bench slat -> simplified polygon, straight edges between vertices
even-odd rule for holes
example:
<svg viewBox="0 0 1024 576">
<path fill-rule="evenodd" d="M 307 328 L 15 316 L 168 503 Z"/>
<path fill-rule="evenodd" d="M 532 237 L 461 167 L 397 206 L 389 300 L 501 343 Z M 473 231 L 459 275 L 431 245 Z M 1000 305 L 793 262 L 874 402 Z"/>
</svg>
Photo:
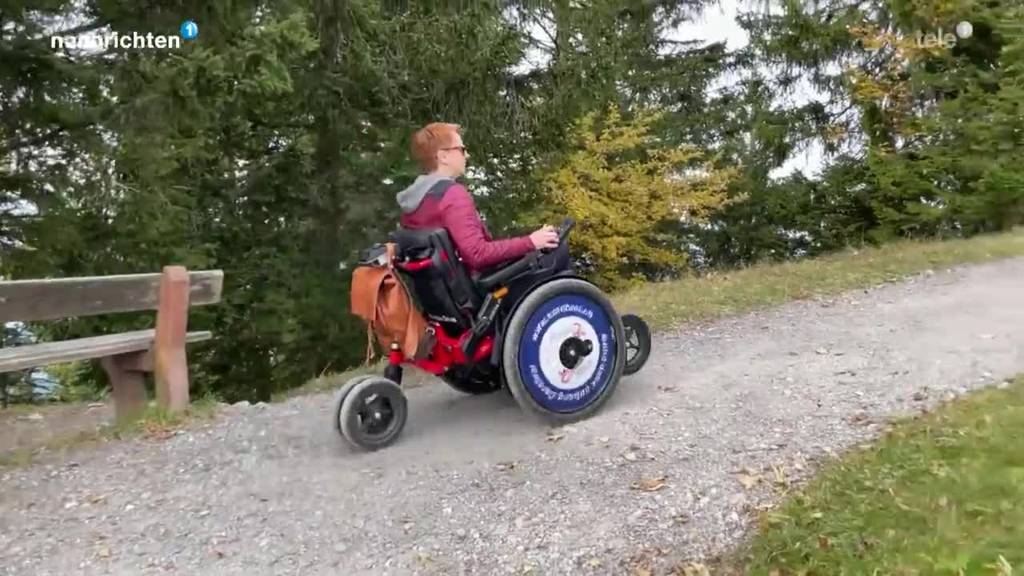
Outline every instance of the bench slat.
<svg viewBox="0 0 1024 576">
<path fill-rule="evenodd" d="M 0 349 L 0 373 L 26 369 L 79 360 L 98 358 L 120 354 L 147 350 L 152 346 L 155 336 L 155 329 L 148 329 L 117 334 L 83 338 L 71 340 L 27 345 Z M 186 342 L 199 342 L 212 338 L 212 333 L 207 331 L 188 332 Z"/>
<path fill-rule="evenodd" d="M 53 320 L 73 317 L 157 309 L 161 273 L 141 274 L 4 281 L 0 282 L 0 322 Z M 213 304 L 220 301 L 223 284 L 223 271 L 219 270 L 189 271 L 190 293 L 190 306 Z"/>
</svg>

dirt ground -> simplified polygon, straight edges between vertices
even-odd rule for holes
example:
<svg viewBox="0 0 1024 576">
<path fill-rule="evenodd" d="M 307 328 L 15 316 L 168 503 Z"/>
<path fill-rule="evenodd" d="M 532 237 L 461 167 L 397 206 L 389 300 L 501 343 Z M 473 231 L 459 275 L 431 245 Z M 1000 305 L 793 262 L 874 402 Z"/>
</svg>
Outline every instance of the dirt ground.
<svg viewBox="0 0 1024 576">
<path fill-rule="evenodd" d="M 91 435 L 99 431 L 103 425 L 111 421 L 114 414 L 112 405 L 105 403 L 94 403 L 90 404 L 55 404 L 21 405 L 12 406 L 6 409 L 0 408 L 0 457 L 21 451 L 33 450 L 66 442 L 83 435 Z"/>
</svg>

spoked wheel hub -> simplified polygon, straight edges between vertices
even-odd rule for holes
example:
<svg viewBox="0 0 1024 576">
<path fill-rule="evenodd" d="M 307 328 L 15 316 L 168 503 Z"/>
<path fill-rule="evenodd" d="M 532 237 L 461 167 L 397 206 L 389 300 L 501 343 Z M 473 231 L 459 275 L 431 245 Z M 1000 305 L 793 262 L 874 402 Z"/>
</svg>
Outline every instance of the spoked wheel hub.
<svg viewBox="0 0 1024 576">
<path fill-rule="evenodd" d="M 391 423 L 394 421 L 395 413 L 394 408 L 389 399 L 378 394 L 374 394 L 367 398 L 361 406 L 357 406 L 356 416 L 359 421 L 359 428 L 364 434 L 371 435 L 378 435 L 386 431 Z"/>
</svg>

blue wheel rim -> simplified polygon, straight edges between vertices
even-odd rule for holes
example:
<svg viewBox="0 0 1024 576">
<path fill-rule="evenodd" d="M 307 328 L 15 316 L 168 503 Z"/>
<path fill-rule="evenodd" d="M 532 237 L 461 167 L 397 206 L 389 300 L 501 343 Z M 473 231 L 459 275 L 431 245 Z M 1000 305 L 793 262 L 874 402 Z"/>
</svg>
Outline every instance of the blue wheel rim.
<svg viewBox="0 0 1024 576">
<path fill-rule="evenodd" d="M 580 411 L 599 398 L 611 381 L 617 359 L 617 348 L 614 330 L 607 311 L 598 301 L 580 294 L 562 294 L 542 303 L 529 317 L 519 341 L 518 369 L 523 383 L 528 393 L 539 406 L 549 411 L 560 413 L 572 413 Z M 560 353 L 569 338 L 592 342 L 592 351 L 573 369 L 567 368 L 561 360 Z"/>
</svg>

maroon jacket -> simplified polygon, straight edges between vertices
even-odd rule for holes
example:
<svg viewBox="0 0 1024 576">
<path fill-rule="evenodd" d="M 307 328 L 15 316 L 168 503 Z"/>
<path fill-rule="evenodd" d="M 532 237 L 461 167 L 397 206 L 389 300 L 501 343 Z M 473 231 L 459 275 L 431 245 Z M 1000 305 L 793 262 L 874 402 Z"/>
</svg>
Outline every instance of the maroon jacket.
<svg viewBox="0 0 1024 576">
<path fill-rule="evenodd" d="M 397 199 L 402 209 L 401 224 L 406 229 L 445 228 L 469 272 L 475 273 L 505 261 L 520 258 L 535 248 L 529 236 L 493 240 L 479 216 L 472 197 L 465 186 L 451 179 L 436 175 L 421 175 L 412 185 L 399 193 Z"/>
</svg>

